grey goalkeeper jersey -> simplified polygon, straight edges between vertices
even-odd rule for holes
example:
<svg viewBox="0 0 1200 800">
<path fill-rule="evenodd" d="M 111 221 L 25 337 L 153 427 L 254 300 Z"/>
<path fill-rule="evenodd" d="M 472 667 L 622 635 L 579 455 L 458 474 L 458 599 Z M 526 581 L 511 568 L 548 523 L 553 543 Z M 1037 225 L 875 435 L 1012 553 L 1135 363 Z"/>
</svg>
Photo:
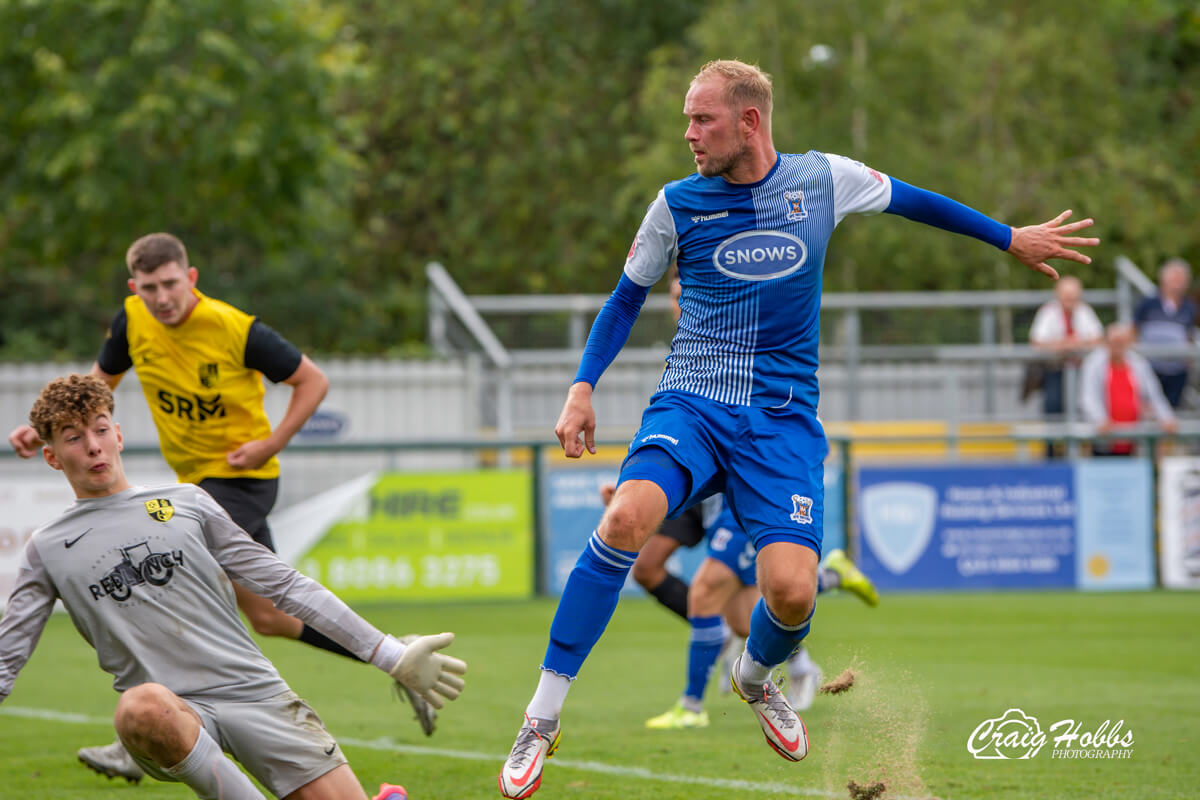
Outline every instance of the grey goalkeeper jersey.
<svg viewBox="0 0 1200 800">
<path fill-rule="evenodd" d="M 61 517 L 35 531 L 25 549 L 14 590 L 0 623 L 0 701 L 8 696 L 18 673 L 30 656 L 51 613 L 56 598 L 61 598 L 78 631 L 96 650 L 100 667 L 114 676 L 114 687 L 118 692 L 146 682 L 159 682 L 180 696 L 250 702 L 287 691 L 287 685 L 248 634 L 239 616 L 230 578 L 330 637 L 365 661 L 384 636 L 328 590 L 279 560 L 273 552 L 253 541 L 205 491 L 187 483 L 155 487 L 134 487 L 109 497 L 77 500 Z"/>
</svg>

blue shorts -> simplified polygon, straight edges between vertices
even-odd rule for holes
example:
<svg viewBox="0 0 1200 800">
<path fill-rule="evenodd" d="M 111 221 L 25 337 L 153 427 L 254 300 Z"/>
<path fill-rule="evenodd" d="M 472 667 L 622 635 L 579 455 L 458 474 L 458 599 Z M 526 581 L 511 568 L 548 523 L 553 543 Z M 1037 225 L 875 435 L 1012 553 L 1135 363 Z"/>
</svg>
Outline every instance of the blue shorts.
<svg viewBox="0 0 1200 800">
<path fill-rule="evenodd" d="M 756 586 L 756 550 L 750 538 L 737 523 L 730 508 L 726 505 L 708 530 L 707 556 L 724 564 L 736 575 L 744 586 Z"/>
<path fill-rule="evenodd" d="M 658 478 L 643 463 L 638 474 L 625 473 L 631 456 L 646 448 L 658 448 L 683 470 L 686 488 L 667 513 L 671 518 L 712 494 L 723 492 L 740 527 L 750 536 L 757 551 L 776 540 L 800 543 L 821 554 L 824 485 L 823 466 L 829 449 L 822 427 L 812 412 L 792 407 L 779 409 L 721 404 L 683 392 L 667 391 L 653 396 L 622 467 L 621 481 L 634 477 L 653 480 L 665 489 L 679 485 L 675 475 Z"/>
</svg>

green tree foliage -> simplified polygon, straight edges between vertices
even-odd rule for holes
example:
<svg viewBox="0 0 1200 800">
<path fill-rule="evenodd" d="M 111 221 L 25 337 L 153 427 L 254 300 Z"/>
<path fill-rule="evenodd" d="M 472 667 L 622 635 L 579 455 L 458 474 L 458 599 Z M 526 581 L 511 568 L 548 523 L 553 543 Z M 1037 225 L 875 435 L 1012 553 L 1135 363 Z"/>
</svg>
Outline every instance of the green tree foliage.
<svg viewBox="0 0 1200 800">
<path fill-rule="evenodd" d="M 357 325 L 367 339 L 400 329 L 409 335 L 422 334 L 424 266 L 430 260 L 442 261 L 470 293 L 594 291 L 614 285 L 637 224 L 652 195 L 631 206 L 620 198 L 625 163 L 647 139 L 636 95 L 650 51 L 679 34 L 697 6 L 686 1 L 599 0 L 587 3 L 547 3 L 524 0 L 414 0 L 392 3 L 352 0 L 350 16 L 369 55 L 371 75 L 347 104 L 368 117 L 368 132 L 359 154 L 366 165 L 355 196 L 356 235 L 351 258 L 358 282 L 377 290 Z"/>
<path fill-rule="evenodd" d="M 201 288 L 263 315 L 303 344 L 322 335 L 320 309 L 337 305 L 330 290 L 341 267 L 332 254 L 346 228 L 345 201 L 355 160 L 341 142 L 351 135 L 335 113 L 338 87 L 354 71 L 353 48 L 338 44 L 338 17 L 312 3 L 289 0 L 140 0 L 0 0 L 0 117 L 6 121 L 0 147 L 0 271 L 4 287 L 3 328 L 9 352 L 37 358 L 56 353 L 90 356 L 126 289 L 125 249 L 136 236 L 157 229 L 180 234 L 201 274 Z M 310 325 L 289 324 L 284 312 L 309 316 Z"/>
</svg>

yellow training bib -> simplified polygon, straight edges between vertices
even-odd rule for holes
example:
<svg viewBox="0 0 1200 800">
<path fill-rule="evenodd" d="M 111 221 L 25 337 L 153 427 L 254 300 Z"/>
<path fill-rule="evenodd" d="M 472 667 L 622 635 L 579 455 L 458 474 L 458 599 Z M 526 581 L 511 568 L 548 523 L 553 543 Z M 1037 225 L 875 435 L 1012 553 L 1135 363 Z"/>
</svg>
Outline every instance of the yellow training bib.
<svg viewBox="0 0 1200 800">
<path fill-rule="evenodd" d="M 186 320 L 178 326 L 165 326 L 153 316 L 136 294 L 125 299 L 129 353 L 156 425 L 163 456 L 182 482 L 195 483 L 210 477 L 276 478 L 280 471 L 275 456 L 257 470 L 238 470 L 227 463 L 225 455 L 249 441 L 265 439 L 271 432 L 270 423 L 263 409 L 264 387 L 260 373 L 243 365 L 248 333 L 254 318 L 230 305 L 195 292 L 199 300 Z"/>
</svg>

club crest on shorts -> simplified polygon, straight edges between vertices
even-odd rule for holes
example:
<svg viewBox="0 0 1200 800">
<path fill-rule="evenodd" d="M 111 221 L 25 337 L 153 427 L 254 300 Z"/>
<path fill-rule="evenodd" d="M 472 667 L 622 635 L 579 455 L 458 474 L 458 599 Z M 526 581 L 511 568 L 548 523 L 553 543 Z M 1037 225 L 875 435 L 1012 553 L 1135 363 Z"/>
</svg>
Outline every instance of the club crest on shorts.
<svg viewBox="0 0 1200 800">
<path fill-rule="evenodd" d="M 791 498 L 793 505 L 793 510 L 789 518 L 799 524 L 812 524 L 812 519 L 811 512 L 813 501 L 810 497 L 793 494 Z"/>
<path fill-rule="evenodd" d="M 146 501 L 144 505 L 149 516 L 157 521 L 166 523 L 174 516 L 174 509 L 172 503 L 166 499 L 155 499 Z"/>
<path fill-rule="evenodd" d="M 218 382 L 218 364 L 214 363 L 203 363 L 198 368 L 198 378 L 200 383 L 206 388 L 214 388 Z"/>
<path fill-rule="evenodd" d="M 809 215 L 804 206 L 804 193 L 800 190 L 786 191 L 783 194 L 789 209 L 786 219 L 789 221 L 802 221 Z"/>
</svg>

